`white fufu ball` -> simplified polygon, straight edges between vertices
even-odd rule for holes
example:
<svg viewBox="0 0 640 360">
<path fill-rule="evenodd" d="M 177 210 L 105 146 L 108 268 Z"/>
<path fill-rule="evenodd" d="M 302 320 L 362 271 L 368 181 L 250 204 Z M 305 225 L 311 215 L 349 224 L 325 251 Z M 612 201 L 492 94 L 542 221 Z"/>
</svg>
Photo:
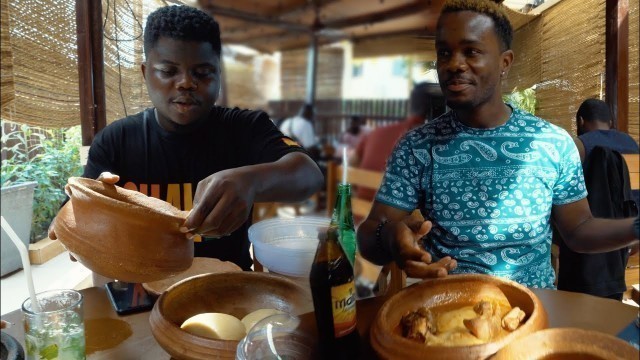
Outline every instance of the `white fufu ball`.
<svg viewBox="0 0 640 360">
<path fill-rule="evenodd" d="M 213 339 L 226 340 L 239 340 L 246 336 L 246 332 L 245 325 L 237 318 L 231 315 L 220 313 L 201 313 L 188 318 L 181 326 L 182 329 L 192 334 Z"/>
</svg>

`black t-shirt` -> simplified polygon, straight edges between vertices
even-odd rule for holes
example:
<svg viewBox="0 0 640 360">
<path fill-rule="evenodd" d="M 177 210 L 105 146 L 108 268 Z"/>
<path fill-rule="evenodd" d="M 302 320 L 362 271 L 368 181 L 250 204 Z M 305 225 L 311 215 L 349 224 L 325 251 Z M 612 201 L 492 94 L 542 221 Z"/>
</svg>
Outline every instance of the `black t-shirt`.
<svg viewBox="0 0 640 360">
<path fill-rule="evenodd" d="M 83 177 L 96 179 L 101 172 L 108 171 L 121 177 L 117 185 L 164 200 L 183 210 L 190 210 L 197 185 L 201 180 L 219 171 L 243 166 L 276 161 L 287 153 L 304 150 L 280 132 L 265 112 L 213 107 L 210 118 L 188 134 L 169 133 L 161 127 L 156 120 L 153 109 L 148 109 L 142 112 L 114 122 L 98 133 L 91 146 Z M 250 219 L 229 236 L 218 239 L 207 239 L 195 244 L 195 257 L 213 257 L 233 262 L 246 270 L 250 269 L 251 263 L 247 231 L 250 224 Z"/>
</svg>

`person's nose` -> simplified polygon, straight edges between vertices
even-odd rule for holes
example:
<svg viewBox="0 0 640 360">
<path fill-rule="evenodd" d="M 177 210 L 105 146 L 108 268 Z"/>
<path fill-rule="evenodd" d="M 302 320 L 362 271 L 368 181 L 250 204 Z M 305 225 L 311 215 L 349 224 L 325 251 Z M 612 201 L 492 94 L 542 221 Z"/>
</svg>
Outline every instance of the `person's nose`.
<svg viewBox="0 0 640 360">
<path fill-rule="evenodd" d="M 197 82 L 194 78 L 193 75 L 188 72 L 184 72 L 180 77 L 176 83 L 176 87 L 181 90 L 195 90 L 197 87 Z"/>
<path fill-rule="evenodd" d="M 456 52 L 452 54 L 448 60 L 447 65 L 447 69 L 448 71 L 454 73 L 467 71 L 468 67 L 466 62 L 466 58 L 461 54 Z"/>
</svg>

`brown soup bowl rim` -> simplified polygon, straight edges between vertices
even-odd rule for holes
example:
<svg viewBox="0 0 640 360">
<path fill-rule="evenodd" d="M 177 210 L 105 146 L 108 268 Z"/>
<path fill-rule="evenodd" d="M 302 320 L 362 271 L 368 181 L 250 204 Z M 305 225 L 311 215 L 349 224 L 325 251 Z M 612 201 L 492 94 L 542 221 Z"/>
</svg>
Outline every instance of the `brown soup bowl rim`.
<svg viewBox="0 0 640 360">
<path fill-rule="evenodd" d="M 387 299 L 379 310 L 374 320 L 370 333 L 370 341 L 375 351 L 384 358 L 380 351 L 388 351 L 391 344 L 396 348 L 402 348 L 404 352 L 415 351 L 422 354 L 440 352 L 450 354 L 461 349 L 470 354 L 469 358 L 487 358 L 512 341 L 523 336 L 548 327 L 548 321 L 547 314 L 540 300 L 530 289 L 514 281 L 494 276 L 482 274 L 453 274 L 444 278 L 426 279 L 405 288 Z M 532 303 L 532 310 L 527 315 L 520 327 L 507 335 L 497 340 L 481 344 L 462 346 L 429 346 L 403 337 L 393 331 L 389 334 L 386 329 L 390 323 L 399 324 L 400 319 L 388 319 L 390 311 L 407 297 L 413 296 L 428 289 L 431 284 L 443 285 L 451 282 L 451 285 L 475 282 L 493 284 L 499 287 L 504 286 L 511 287 L 524 294 Z M 433 304 L 435 306 L 448 304 L 445 302 Z M 506 293 L 505 295 L 511 304 L 512 301 Z M 511 306 L 518 306 L 512 302 Z"/>
</svg>

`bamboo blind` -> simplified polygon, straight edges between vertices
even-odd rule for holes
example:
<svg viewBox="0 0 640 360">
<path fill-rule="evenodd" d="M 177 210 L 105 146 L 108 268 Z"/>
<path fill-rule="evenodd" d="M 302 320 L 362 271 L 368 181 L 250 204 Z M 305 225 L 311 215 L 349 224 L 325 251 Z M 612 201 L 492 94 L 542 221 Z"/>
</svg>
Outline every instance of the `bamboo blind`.
<svg viewBox="0 0 640 360">
<path fill-rule="evenodd" d="M 15 97 L 12 51 L 10 42 L 9 29 L 9 21 L 8 0 L 1 0 L 0 42 L 1 40 L 0 49 L 0 69 L 1 73 L 0 78 L 1 107 L 3 108 L 8 105 L 11 104 Z"/>
<path fill-rule="evenodd" d="M 152 105 L 148 97 L 141 71 L 140 64 L 144 61 L 142 33 L 147 15 L 159 7 L 164 6 L 162 0 L 102 0 L 102 6 L 104 42 L 106 114 L 107 124 L 126 116 L 135 114 Z"/>
<path fill-rule="evenodd" d="M 317 63 L 316 96 L 318 99 L 325 98 L 333 98 L 341 96 L 342 92 L 342 81 L 344 61 L 342 48 L 324 47 L 319 49 Z M 306 76 L 307 70 L 307 56 L 308 50 L 305 49 L 301 50 L 296 50 L 286 51 L 282 53 L 281 62 L 281 95 L 283 100 L 290 99 L 304 99 L 306 94 L 306 88 L 307 80 Z"/>
<path fill-rule="evenodd" d="M 542 32 L 542 81 L 537 92 L 540 105 L 539 116 L 548 120 L 566 129 L 572 134 L 576 134 L 575 113 L 584 99 L 594 97 L 599 97 L 605 66 L 605 0 L 564 0 L 543 14 L 544 22 Z"/>
<path fill-rule="evenodd" d="M 59 127 L 79 124 L 78 83 L 74 2 L 64 0 L 40 1 L 24 1 L 8 0 L 8 7 L 3 0 L 2 14 L 3 36 L 9 34 L 13 61 L 13 73 L 15 98 L 10 105 L 2 108 L 2 119 L 21 123 L 53 127 Z M 3 72 L 5 69 L 5 44 L 3 40 Z M 9 26 L 9 31 L 5 31 L 5 26 Z M 7 14 L 9 21 L 4 21 Z"/>
<path fill-rule="evenodd" d="M 513 91 L 514 89 L 523 90 L 541 82 L 542 70 L 542 64 L 541 60 L 542 54 L 541 37 L 543 23 L 542 17 L 538 17 L 514 32 L 514 38 L 512 44 L 512 49 L 514 52 L 514 60 L 512 67 L 503 84 L 502 90 L 506 93 Z"/>
</svg>

